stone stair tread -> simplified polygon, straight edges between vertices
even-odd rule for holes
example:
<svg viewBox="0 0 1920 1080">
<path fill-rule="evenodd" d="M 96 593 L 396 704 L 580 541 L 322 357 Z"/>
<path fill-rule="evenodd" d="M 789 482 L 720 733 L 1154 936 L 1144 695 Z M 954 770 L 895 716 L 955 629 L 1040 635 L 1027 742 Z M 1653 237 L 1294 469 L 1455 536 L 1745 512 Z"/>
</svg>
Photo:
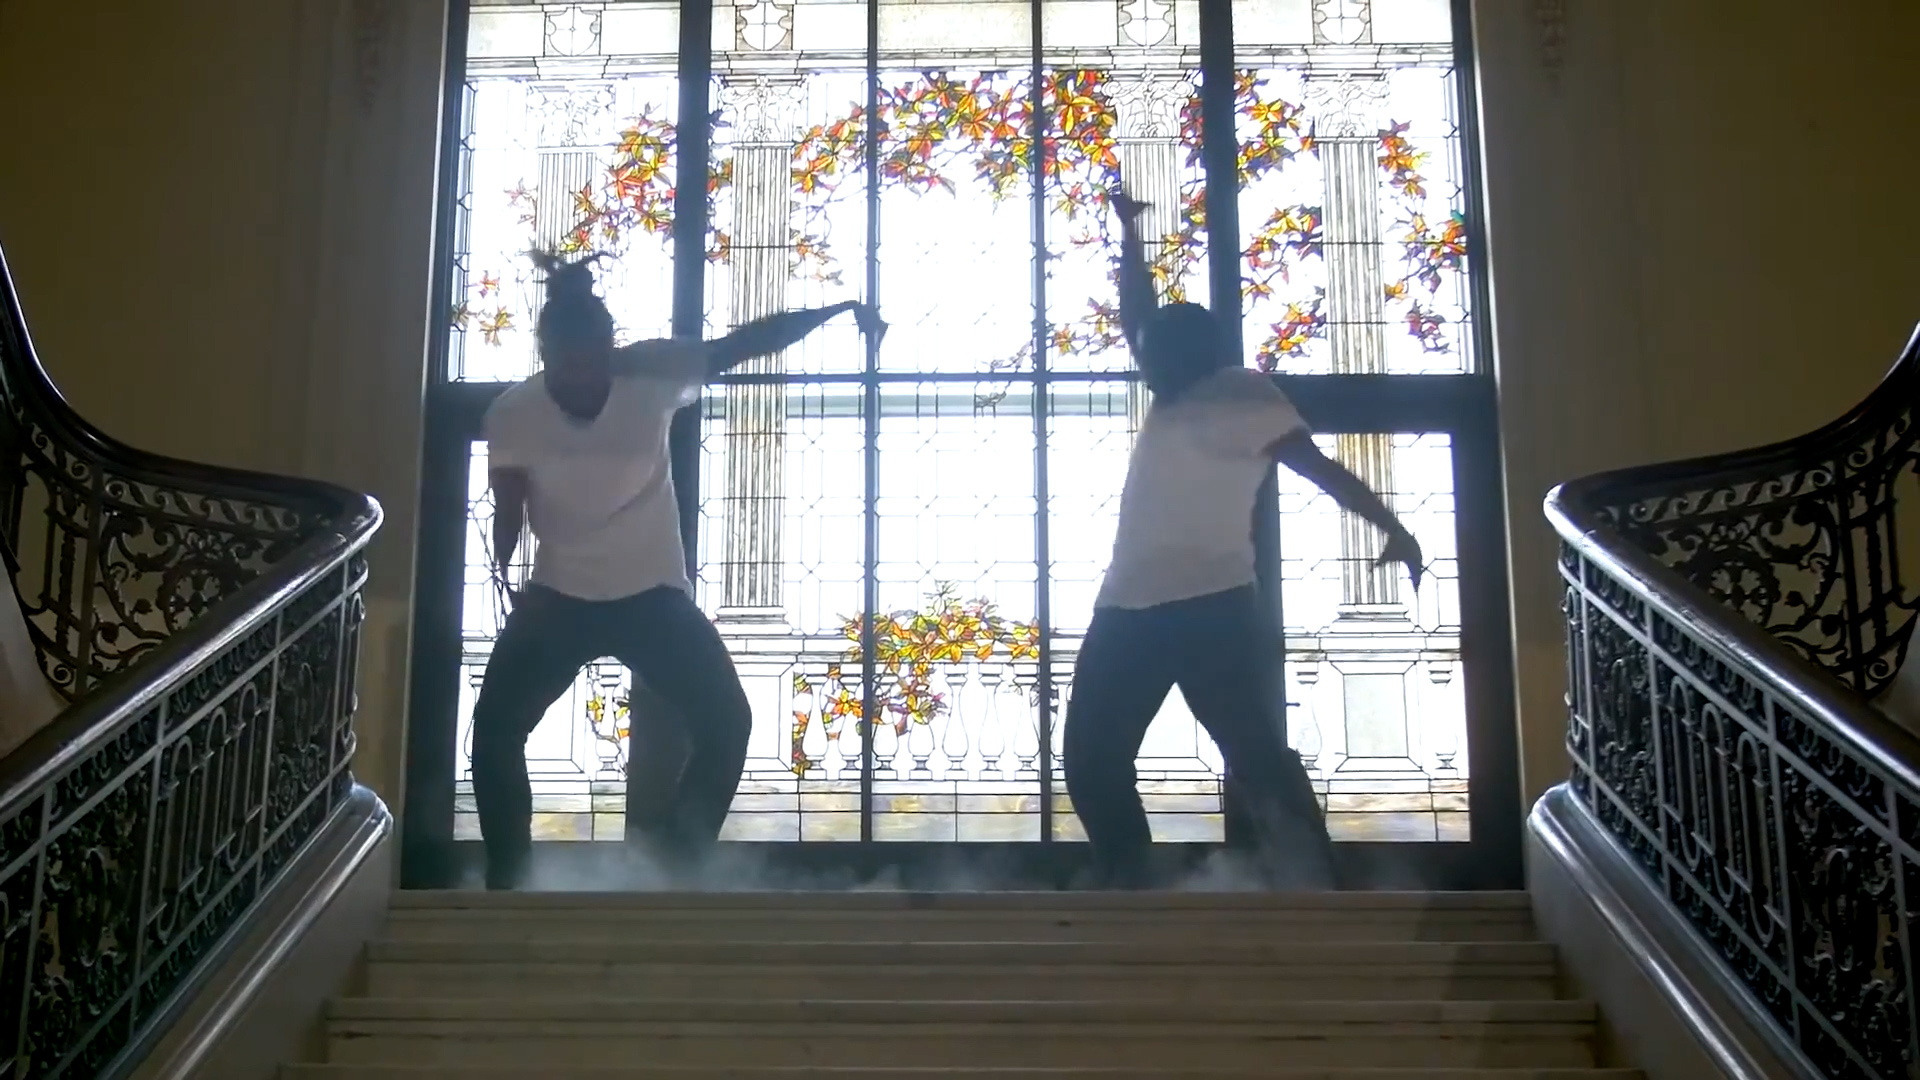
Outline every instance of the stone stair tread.
<svg viewBox="0 0 1920 1080">
<path fill-rule="evenodd" d="M 331 1003 L 325 1026 L 325 1065 L 286 1068 L 280 1080 L 643 1080 L 1437 1080 L 1644 1080 L 1635 1070 L 1594 1069 L 1598 1014 L 1592 1001 L 1558 999 L 1558 950 L 1538 939 L 1522 893 L 1353 894 L 758 892 L 713 893 L 398 893 L 383 935 L 367 947 L 365 991 Z"/>
<path fill-rule="evenodd" d="M 1074 919 L 881 917 L 870 914 L 817 919 L 789 918 L 769 913 L 736 920 L 720 917 L 657 918 L 631 912 L 619 913 L 497 911 L 459 916 L 390 916 L 382 937 L 394 941 L 706 942 L 741 941 L 855 945 L 871 943 L 996 943 L 1009 946 L 1091 942 L 1175 945 L 1183 948 L 1286 947 L 1333 943 L 1466 942 L 1519 942 L 1539 939 L 1534 925 L 1517 919 L 1463 919 L 1406 913 L 1375 916 L 1296 915 L 1284 917 L 1107 921 Z"/>
<path fill-rule="evenodd" d="M 729 928 L 773 924 L 782 927 L 912 927 L 922 933 L 955 928 L 1059 929 L 1096 928 L 1130 931 L 1145 927 L 1188 932 L 1218 932 L 1224 929 L 1340 926 L 1391 931 L 1404 927 L 1479 927 L 1532 931 L 1530 913 L 1497 911 L 1331 910 L 1234 910 L 1182 912 L 1177 920 L 1169 920 L 1134 911 L 929 911 L 781 912 L 736 909 L 705 913 L 688 910 L 608 907 L 544 911 L 523 908 L 413 909 L 392 912 L 389 920 L 400 925 L 458 925 L 482 927 L 543 922 L 582 926 Z"/>
<path fill-rule="evenodd" d="M 454 909 L 416 908 L 390 911 L 384 936 L 390 940 L 719 941 L 872 942 L 1031 942 L 1130 941 L 1200 946 L 1260 943 L 1528 941 L 1538 936 L 1528 911 L 1279 909 L 1151 911 L 1004 910 L 1000 911 L 937 910 L 797 911 L 726 909 L 711 911 L 609 905 L 592 907 L 481 907 Z"/>
<path fill-rule="evenodd" d="M 1038 942 L 865 940 L 856 942 L 719 940 L 713 941 L 593 941 L 577 939 L 465 940 L 420 941 L 386 938 L 370 943 L 367 956 L 374 962 L 570 962 L 608 964 L 657 963 L 766 966 L 775 964 L 857 966 L 935 965 L 950 966 L 1066 965 L 1138 966 L 1161 972 L 1167 966 L 1218 968 L 1223 966 L 1273 968 L 1488 964 L 1511 965 L 1552 965 L 1557 957 L 1552 944 L 1535 941 L 1487 942 L 1229 942 L 1190 944 L 1123 941 Z"/>
<path fill-rule="evenodd" d="M 1125 1068 L 825 1067 L 821 1065 L 746 1067 L 683 1065 L 679 1067 L 598 1067 L 594 1065 L 556 1065 L 552 1067 L 475 1067 L 471 1065 L 290 1065 L 280 1068 L 280 1080 L 574 1080 L 1645 1080 L 1637 1068 L 1371 1067 L 1235 1068 Z"/>
<path fill-rule="evenodd" d="M 994 1025 L 1006 1028 L 1063 1024 L 1275 1027 L 1315 1023 L 1376 1026 L 1451 1024 L 1591 1024 L 1597 1018 L 1594 1003 L 1580 1000 L 1452 1001 L 1319 1001 L 1240 999 L 1224 1002 L 1116 1000 L 951 1001 L 726 999 L 707 1000 L 544 996 L 540 997 L 385 998 L 352 997 L 335 1000 L 327 1016 L 332 1025 L 368 1020 L 396 1022 L 468 1021 L 525 1022 L 619 1028 L 655 1024 L 698 1023 L 909 1025 Z"/>
<path fill-rule="evenodd" d="M 1552 969 L 1521 975 L 1498 973 L 1482 978 L 1447 975 L 1403 975 L 1391 979 L 1319 975 L 1304 980 L 1274 975 L 1253 979 L 1198 975 L 1184 978 L 1028 975 L 1016 972 L 997 978 L 953 978 L 940 972 L 889 979 L 853 971 L 841 978 L 757 972 L 728 979 L 692 966 L 665 973 L 624 969 L 603 972 L 584 964 L 563 970 L 532 970 L 518 964 L 485 968 L 443 967 L 376 969 L 365 994 L 374 997 L 428 996 L 461 998 L 547 993 L 612 997 L 679 997 L 688 999 L 884 997 L 901 1001 L 1114 998 L 1159 1000 L 1176 995 L 1195 1002 L 1217 1002 L 1255 996 L 1271 1000 L 1379 1000 L 1413 998 L 1455 1000 L 1553 1000 L 1560 997 Z"/>
<path fill-rule="evenodd" d="M 986 913 L 990 912 L 1135 913 L 1151 916 L 1173 911 L 1185 916 L 1208 911 L 1298 913 L 1445 912 L 1530 913 L 1530 903 L 1525 892 L 1407 892 L 1373 891 L 1302 893 L 1230 892 L 1016 892 L 804 891 L 748 890 L 705 893 L 592 891 L 558 892 L 403 890 L 395 893 L 394 914 L 420 911 L 465 912 L 606 910 L 634 912 L 683 912 L 707 917 L 732 912 L 765 912 L 796 916 L 810 913 L 839 914 L 862 911 Z"/>
<path fill-rule="evenodd" d="M 935 1061 L 949 1066 L 1047 1068 L 1061 1065 L 1188 1070 L 1198 1058 L 1214 1068 L 1263 1073 L 1282 1061 L 1290 1066 L 1593 1067 L 1594 1024 L 1469 1023 L 1340 1025 L 1321 1022 L 1245 1025 L 1055 1023 L 1051 1024 L 649 1023 L 510 1021 L 496 1020 L 337 1021 L 327 1029 L 326 1061 L 355 1065 L 420 1064 L 541 1067 L 572 1066 L 776 1066 L 805 1063 L 823 1066 L 912 1067 Z"/>
</svg>

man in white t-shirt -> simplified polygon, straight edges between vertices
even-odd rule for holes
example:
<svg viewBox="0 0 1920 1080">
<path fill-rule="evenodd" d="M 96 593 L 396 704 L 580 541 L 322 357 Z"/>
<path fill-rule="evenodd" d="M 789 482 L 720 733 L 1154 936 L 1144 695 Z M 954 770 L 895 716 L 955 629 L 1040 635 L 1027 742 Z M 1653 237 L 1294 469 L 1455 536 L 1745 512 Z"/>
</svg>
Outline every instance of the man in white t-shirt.
<svg viewBox="0 0 1920 1080">
<path fill-rule="evenodd" d="M 1319 450 L 1302 418 L 1270 377 L 1244 367 L 1231 355 L 1209 310 L 1193 303 L 1157 304 L 1136 219 L 1143 206 L 1120 192 L 1113 201 L 1123 223 L 1120 312 L 1123 332 L 1154 398 L 1138 433 L 1125 480 L 1113 556 L 1077 659 L 1062 740 L 1066 785 L 1105 885 L 1151 885 L 1149 822 L 1137 789 L 1134 763 L 1151 720 L 1174 685 L 1223 754 L 1232 808 L 1250 826 L 1271 884 L 1333 887 L 1332 848 L 1320 807 L 1300 758 L 1282 741 L 1277 673 L 1281 645 L 1268 608 L 1257 591 L 1252 529 L 1257 490 L 1277 462 L 1292 468 L 1388 535 L 1381 562 L 1404 562 L 1417 588 L 1422 568 L 1419 545 L 1374 492 Z"/>
<path fill-rule="evenodd" d="M 513 604 L 489 659 L 473 718 L 473 781 L 491 888 L 512 888 L 522 880 L 531 848 L 531 798 L 524 741 L 586 663 L 608 654 L 625 664 L 669 705 L 683 727 L 688 754 L 671 807 L 647 839 L 657 855 L 676 862 L 698 855 L 719 836 L 741 774 L 751 725 L 749 706 L 726 647 L 692 598 L 668 457 L 667 432 L 674 412 L 695 402 L 709 378 L 753 356 L 777 353 L 844 311 L 856 314 L 863 332 L 877 340 L 885 327 L 870 306 L 854 303 L 777 315 L 745 325 L 719 340 L 651 340 L 615 349 L 611 314 L 594 291 L 590 264 L 535 256 L 546 272 L 546 299 L 535 329 L 544 370 L 500 394 L 485 417 L 490 484 L 496 504 L 492 535 L 495 580 Z M 524 523 L 529 524 L 538 545 L 528 586 L 513 591 L 506 575 Z"/>
</svg>

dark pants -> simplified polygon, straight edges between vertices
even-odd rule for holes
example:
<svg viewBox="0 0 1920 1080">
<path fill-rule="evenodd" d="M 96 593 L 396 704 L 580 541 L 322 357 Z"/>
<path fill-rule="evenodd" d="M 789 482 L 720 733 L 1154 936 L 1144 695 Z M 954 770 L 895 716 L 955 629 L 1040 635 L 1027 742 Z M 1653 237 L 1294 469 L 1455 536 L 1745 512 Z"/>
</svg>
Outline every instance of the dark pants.
<svg viewBox="0 0 1920 1080">
<path fill-rule="evenodd" d="M 1282 691 L 1276 680 L 1280 646 L 1269 614 L 1252 586 L 1142 609 L 1097 608 L 1077 659 L 1062 741 L 1066 787 L 1102 872 L 1122 880 L 1138 880 L 1152 839 L 1137 784 L 1135 757 L 1170 688 L 1178 685 L 1192 713 L 1220 749 L 1231 781 L 1235 818 L 1253 830 L 1255 846 L 1275 884 L 1315 887 L 1333 886 L 1332 850 L 1323 815 L 1300 757 L 1283 743 L 1278 714 Z"/>
<path fill-rule="evenodd" d="M 715 628 L 684 591 L 663 586 L 620 600 L 597 602 L 576 599 L 535 585 L 524 590 L 507 619 L 489 660 L 473 716 L 472 771 L 478 815 L 493 880 L 516 875 L 531 847 L 531 794 L 525 756 L 526 741 L 551 704 L 570 687 L 583 665 L 609 654 L 624 664 L 671 708 L 685 730 L 688 755 L 673 806 L 650 825 L 651 838 L 664 852 L 680 855 L 694 853 L 717 840 L 740 780 L 751 726 L 750 708 L 731 659 Z"/>
</svg>

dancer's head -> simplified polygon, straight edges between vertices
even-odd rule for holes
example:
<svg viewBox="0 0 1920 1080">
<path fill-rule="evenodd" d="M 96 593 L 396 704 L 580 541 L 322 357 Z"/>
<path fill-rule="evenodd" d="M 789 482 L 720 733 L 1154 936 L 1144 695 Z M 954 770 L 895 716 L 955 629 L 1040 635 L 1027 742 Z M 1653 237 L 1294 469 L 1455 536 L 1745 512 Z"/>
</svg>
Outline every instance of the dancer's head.
<svg viewBox="0 0 1920 1080">
<path fill-rule="evenodd" d="M 1174 302 L 1157 310 L 1144 329 L 1140 363 L 1145 380 L 1157 399 L 1164 401 L 1176 399 L 1188 388 L 1208 375 L 1232 362 L 1216 320 L 1206 307 L 1191 302 Z"/>
<path fill-rule="evenodd" d="M 545 301 L 537 318 L 536 333 L 541 359 L 549 380 L 569 381 L 602 379 L 611 364 L 614 341 L 612 315 L 602 299 L 595 294 L 592 265 L 600 256 L 590 256 L 570 262 L 545 252 L 533 252 L 531 257 L 545 275 Z"/>
</svg>

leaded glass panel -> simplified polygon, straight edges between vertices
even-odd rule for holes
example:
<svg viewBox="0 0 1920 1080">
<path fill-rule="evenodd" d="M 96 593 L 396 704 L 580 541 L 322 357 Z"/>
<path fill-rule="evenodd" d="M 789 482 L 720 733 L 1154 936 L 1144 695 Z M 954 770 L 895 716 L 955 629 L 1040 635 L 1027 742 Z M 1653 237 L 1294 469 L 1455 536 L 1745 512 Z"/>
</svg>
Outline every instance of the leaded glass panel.
<svg viewBox="0 0 1920 1080">
<path fill-rule="evenodd" d="M 1290 741 L 1307 761 L 1328 809 L 1330 829 L 1338 840 L 1468 840 L 1466 726 L 1452 442 L 1445 434 L 1358 433 L 1316 437 L 1324 452 L 1343 460 L 1374 485 L 1421 543 L 1428 575 L 1416 592 L 1398 567 L 1376 568 L 1379 535 L 1291 472 L 1281 472 L 1280 501 L 1283 609 Z"/>
<path fill-rule="evenodd" d="M 1118 335 L 1110 194 L 1120 175 L 1147 201 L 1155 283 L 1165 297 L 1211 301 L 1202 142 L 1198 6 L 1190 0 L 875 0 L 879 38 L 869 42 L 867 2 L 746 0 L 714 7 L 708 121 L 688 128 L 678 115 L 677 5 L 610 0 L 472 9 L 449 372 L 457 381 L 510 381 L 535 370 L 529 326 L 538 295 L 523 253 L 534 244 L 613 254 L 602 285 L 625 337 L 664 335 L 671 328 L 677 155 L 687 137 L 707 140 L 704 318 L 711 336 L 775 311 L 873 297 L 894 326 L 877 355 L 844 320 L 710 388 L 699 408 L 697 593 L 731 647 L 756 714 L 748 768 L 725 835 L 736 840 L 1033 840 L 1081 836 L 1058 776 L 1060 719 L 1111 543 L 1127 456 L 1147 401 Z M 1234 0 L 1236 191 L 1246 363 L 1283 374 L 1474 374 L 1450 6 L 1445 0 Z M 1466 838 L 1467 767 L 1451 443 L 1446 434 L 1323 435 L 1326 448 L 1391 497 L 1426 545 L 1432 578 L 1416 595 L 1368 566 L 1379 540 L 1289 473 L 1278 499 L 1290 738 L 1311 763 L 1338 838 L 1428 840 Z M 611 662 L 588 668 L 530 741 L 541 837 L 584 839 L 618 836 L 634 739 L 660 707 Z M 1151 727 L 1137 766 L 1157 839 L 1221 839 L 1220 756 L 1174 692 Z M 500 616 L 486 583 L 484 446 L 476 446 L 470 479 L 458 833 L 474 835 L 464 751 L 473 693 Z M 875 656 L 860 644 L 871 594 Z M 869 699 L 877 710 L 869 744 L 858 722 Z"/>
</svg>

